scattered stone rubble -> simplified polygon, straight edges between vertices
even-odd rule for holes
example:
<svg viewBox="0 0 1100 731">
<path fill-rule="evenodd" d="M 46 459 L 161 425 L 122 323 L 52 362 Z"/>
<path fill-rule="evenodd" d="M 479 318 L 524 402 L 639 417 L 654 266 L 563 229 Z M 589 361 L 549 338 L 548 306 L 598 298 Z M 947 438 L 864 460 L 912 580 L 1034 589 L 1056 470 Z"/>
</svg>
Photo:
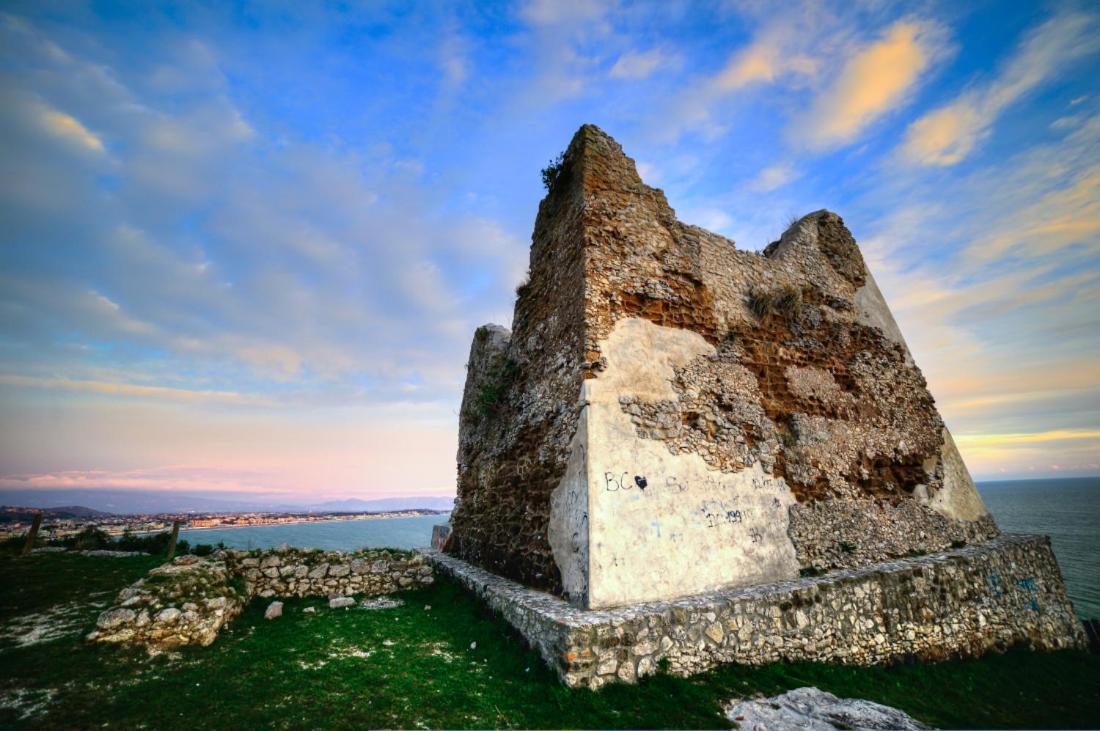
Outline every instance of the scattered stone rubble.
<svg viewBox="0 0 1100 731">
<path fill-rule="evenodd" d="M 151 570 L 147 576 L 122 590 L 118 596 L 117 605 L 100 614 L 95 630 L 86 637 L 92 641 L 142 645 L 154 652 L 184 645 L 207 646 L 213 642 L 221 628 L 241 612 L 247 599 L 240 582 L 234 580 L 224 563 L 188 555 Z"/>
<path fill-rule="evenodd" d="M 113 606 L 100 615 L 95 629 L 87 637 L 88 641 L 122 643 L 145 647 L 151 654 L 185 645 L 210 645 L 224 626 L 238 615 L 251 598 L 327 596 L 331 607 L 354 607 L 354 595 L 378 595 L 432 584 L 432 568 L 423 555 L 393 550 L 371 550 L 340 552 L 281 547 L 273 550 L 220 550 L 208 558 L 187 555 L 151 570 L 147 576 L 122 590 Z M 275 601 L 265 609 L 266 619 L 282 616 L 283 602 Z"/>
<path fill-rule="evenodd" d="M 861 699 L 842 699 L 832 694 L 813 687 L 803 687 L 773 697 L 736 702 L 727 710 L 726 717 L 744 731 L 779 731 L 783 729 L 804 729 L 808 731 L 835 731 L 840 728 L 855 731 L 885 730 L 890 731 L 921 731 L 930 728 L 898 709 Z"/>
</svg>

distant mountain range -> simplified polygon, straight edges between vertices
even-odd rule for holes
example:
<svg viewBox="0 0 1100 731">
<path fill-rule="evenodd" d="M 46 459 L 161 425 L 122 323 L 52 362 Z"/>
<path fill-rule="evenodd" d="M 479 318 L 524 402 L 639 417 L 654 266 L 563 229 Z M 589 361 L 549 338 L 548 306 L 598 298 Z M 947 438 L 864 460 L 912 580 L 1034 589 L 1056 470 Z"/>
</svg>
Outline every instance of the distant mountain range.
<svg viewBox="0 0 1100 731">
<path fill-rule="evenodd" d="M 287 502 L 285 496 L 268 496 L 243 493 L 222 493 L 212 496 L 202 493 L 180 493 L 164 491 L 101 489 L 41 489 L 37 490 L 0 490 L 0 505 L 54 510 L 65 509 L 80 509 L 119 514 L 267 511 L 277 512 L 379 512 L 412 509 L 449 510 L 453 505 L 453 496 L 417 496 L 370 499 L 352 499 L 297 503 Z M 77 504 L 89 508 L 74 508 Z"/>
<path fill-rule="evenodd" d="M 61 519 L 83 519 L 109 516 L 111 514 L 81 506 L 70 505 L 50 508 L 41 508 L 44 518 Z M 10 506 L 0 504 L 0 522 L 26 522 L 31 520 L 38 511 L 24 506 Z"/>
</svg>

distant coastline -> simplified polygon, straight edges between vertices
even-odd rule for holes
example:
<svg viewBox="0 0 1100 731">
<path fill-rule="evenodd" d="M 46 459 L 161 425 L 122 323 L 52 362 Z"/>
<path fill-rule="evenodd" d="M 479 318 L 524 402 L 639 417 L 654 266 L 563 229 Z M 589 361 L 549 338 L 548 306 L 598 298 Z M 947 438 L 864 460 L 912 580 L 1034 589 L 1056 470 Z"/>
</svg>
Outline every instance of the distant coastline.
<svg viewBox="0 0 1100 731">
<path fill-rule="evenodd" d="M 424 509 L 409 511 L 396 511 L 373 514 L 365 514 L 359 513 L 343 515 L 335 514 L 330 515 L 322 514 L 312 517 L 293 518 L 286 520 L 280 520 L 267 523 L 243 524 L 226 524 L 206 526 L 181 526 L 181 532 L 194 532 L 278 526 L 284 525 L 313 524 L 336 522 L 420 517 L 442 515 L 449 515 L 450 511 L 443 511 Z"/>
<path fill-rule="evenodd" d="M 284 544 L 297 547 L 347 551 L 365 548 L 387 548 L 412 549 L 429 546 L 433 525 L 448 521 L 448 512 L 407 515 L 396 514 L 348 517 L 337 517 L 325 520 L 301 520 L 259 525 L 227 526 L 181 530 L 180 536 L 193 544 L 222 544 L 227 547 L 248 550 L 259 548 L 273 548 Z"/>
</svg>

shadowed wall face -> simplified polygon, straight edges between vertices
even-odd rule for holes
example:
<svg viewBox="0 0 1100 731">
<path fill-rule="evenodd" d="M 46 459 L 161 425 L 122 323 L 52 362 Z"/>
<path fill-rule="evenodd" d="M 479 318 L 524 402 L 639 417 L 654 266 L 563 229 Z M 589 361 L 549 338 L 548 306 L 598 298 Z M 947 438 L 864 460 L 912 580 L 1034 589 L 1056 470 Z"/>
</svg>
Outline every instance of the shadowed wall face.
<svg viewBox="0 0 1100 731">
<path fill-rule="evenodd" d="M 482 328 L 474 339 L 462 412 L 454 552 L 504 575 L 564 594 L 583 606 L 600 607 L 796 577 L 800 568 L 851 567 L 992 537 L 996 532 L 862 256 L 840 217 L 824 210 L 798 220 L 761 255 L 737 250 L 726 238 L 679 222 L 661 192 L 645 185 L 616 141 L 587 125 L 576 134 L 535 225 L 530 282 L 519 290 L 514 332 Z"/>
</svg>

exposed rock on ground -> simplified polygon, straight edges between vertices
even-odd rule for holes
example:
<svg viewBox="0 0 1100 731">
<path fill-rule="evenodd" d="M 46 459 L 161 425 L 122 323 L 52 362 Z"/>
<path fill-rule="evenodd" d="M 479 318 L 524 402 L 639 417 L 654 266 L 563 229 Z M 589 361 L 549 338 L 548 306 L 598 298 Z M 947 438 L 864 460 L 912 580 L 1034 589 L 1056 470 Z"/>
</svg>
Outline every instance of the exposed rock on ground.
<svg viewBox="0 0 1100 731">
<path fill-rule="evenodd" d="M 738 702 L 727 711 L 727 717 L 745 731 L 783 731 L 787 729 L 806 729 L 810 731 L 834 731 L 838 729 L 848 729 L 853 731 L 878 730 L 920 731 L 929 728 L 898 709 L 860 699 L 843 699 L 813 687 L 802 687 L 771 698 Z"/>
<path fill-rule="evenodd" d="M 153 653 L 184 645 L 210 645 L 223 626 L 239 614 L 248 598 L 239 580 L 235 580 L 223 562 L 187 555 L 151 570 L 147 576 L 119 592 L 117 605 L 99 615 L 95 630 L 87 636 L 89 641 L 125 643 L 145 646 Z"/>
<path fill-rule="evenodd" d="M 283 602 L 275 601 L 270 604 L 265 611 L 264 618 L 269 620 L 281 617 L 283 612 Z"/>
</svg>

